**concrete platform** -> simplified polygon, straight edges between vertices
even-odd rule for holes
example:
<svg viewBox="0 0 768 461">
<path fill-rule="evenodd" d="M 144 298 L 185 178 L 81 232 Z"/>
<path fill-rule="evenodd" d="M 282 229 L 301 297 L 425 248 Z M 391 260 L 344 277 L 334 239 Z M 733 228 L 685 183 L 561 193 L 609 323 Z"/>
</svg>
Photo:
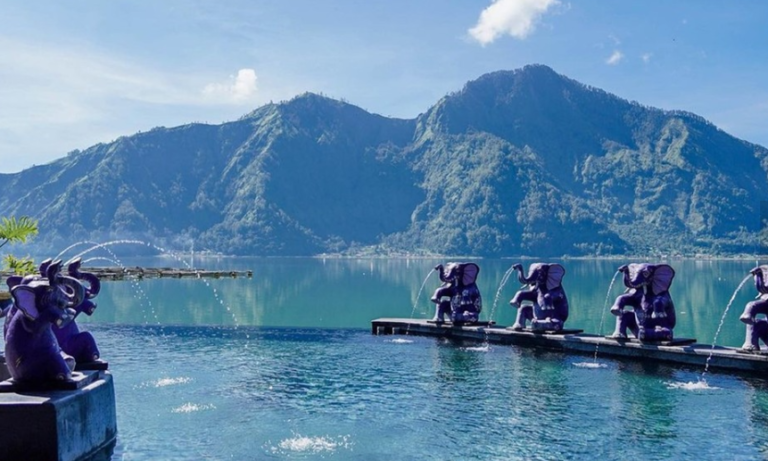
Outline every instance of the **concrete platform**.
<svg viewBox="0 0 768 461">
<path fill-rule="evenodd" d="M 443 337 L 501 344 L 506 344 L 593 355 L 598 347 L 599 356 L 622 357 L 639 360 L 649 360 L 693 366 L 704 368 L 710 355 L 709 368 L 730 371 L 752 372 L 768 378 L 768 355 L 756 353 L 752 354 L 743 352 L 737 348 L 696 344 L 694 339 L 686 338 L 678 338 L 671 343 L 643 343 L 636 340 L 617 340 L 591 334 L 558 334 L 536 333 L 528 331 L 516 331 L 500 326 L 493 326 L 438 324 L 432 323 L 426 320 L 399 318 L 381 318 L 372 321 L 372 335 L 392 334 Z"/>
<path fill-rule="evenodd" d="M 21 386 L 8 380 L 0 385 L 7 392 L 0 392 L 0 461 L 23 460 L 48 461 L 75 461 L 99 459 L 109 460 L 116 440 L 117 430 L 114 388 L 112 375 L 108 371 L 94 370 L 75 374 L 75 384 L 68 384 L 72 389 L 38 389 Z"/>
</svg>

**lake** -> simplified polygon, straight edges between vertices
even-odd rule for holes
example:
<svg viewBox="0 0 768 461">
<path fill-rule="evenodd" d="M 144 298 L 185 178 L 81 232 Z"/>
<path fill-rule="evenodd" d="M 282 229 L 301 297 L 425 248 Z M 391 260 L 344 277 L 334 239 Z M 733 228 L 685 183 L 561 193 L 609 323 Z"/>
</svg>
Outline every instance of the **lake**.
<svg viewBox="0 0 768 461">
<path fill-rule="evenodd" d="M 381 317 L 431 317 L 435 311 L 428 298 L 440 283 L 432 268 L 439 260 L 252 258 L 186 259 L 163 258 L 125 259 L 126 266 L 183 267 L 185 263 L 206 270 L 253 270 L 253 278 L 189 279 L 154 279 L 104 283 L 93 318 L 77 318 L 82 327 L 93 332 L 115 378 L 119 435 L 112 460 L 232 460 L 313 459 L 395 460 L 631 459 L 758 459 L 768 454 L 768 382 L 761 377 L 708 372 L 705 385 L 700 384 L 701 369 L 598 358 L 599 368 L 581 366 L 592 357 L 507 346 L 454 342 L 432 338 L 370 335 L 370 320 Z M 670 261 L 677 274 L 670 290 L 679 316 L 675 334 L 711 345 L 727 304 L 755 261 Z M 612 333 L 615 318 L 605 311 L 624 288 L 619 277 L 607 292 L 617 268 L 628 261 L 566 260 L 564 284 L 572 309 L 566 326 L 590 333 Z M 514 276 L 500 289 L 501 280 L 515 260 L 480 260 L 479 286 L 485 303 L 482 318 L 511 326 L 516 311 L 507 304 L 520 285 Z M 735 297 L 716 342 L 720 345 L 741 346 L 745 329 L 737 317 L 757 292 L 750 280 Z"/>
</svg>

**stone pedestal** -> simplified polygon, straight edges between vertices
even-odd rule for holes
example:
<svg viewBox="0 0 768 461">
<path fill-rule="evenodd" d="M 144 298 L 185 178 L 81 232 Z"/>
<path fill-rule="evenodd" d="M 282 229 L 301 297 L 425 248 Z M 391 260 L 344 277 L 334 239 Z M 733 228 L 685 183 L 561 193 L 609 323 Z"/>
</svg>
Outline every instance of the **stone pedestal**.
<svg viewBox="0 0 768 461">
<path fill-rule="evenodd" d="M 109 459 L 116 440 L 117 431 L 114 387 L 111 372 L 100 370 L 74 373 L 73 381 L 61 386 L 48 385 L 35 388 L 19 386 L 8 380 L 0 383 L 0 460 L 76 461 L 95 459 Z"/>
</svg>

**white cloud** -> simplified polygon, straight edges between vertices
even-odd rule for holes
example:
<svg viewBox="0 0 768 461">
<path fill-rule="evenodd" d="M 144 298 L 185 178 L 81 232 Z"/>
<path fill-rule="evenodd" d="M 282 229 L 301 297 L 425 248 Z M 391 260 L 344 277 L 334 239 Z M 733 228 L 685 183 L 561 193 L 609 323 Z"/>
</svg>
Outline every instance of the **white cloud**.
<svg viewBox="0 0 768 461">
<path fill-rule="evenodd" d="M 616 49 L 606 61 L 606 64 L 611 65 L 616 65 L 623 60 L 624 56 L 620 51 L 617 50 Z"/>
<path fill-rule="evenodd" d="M 236 76 L 230 76 L 226 83 L 211 83 L 205 86 L 202 93 L 208 98 L 215 99 L 223 103 L 235 103 L 235 104 L 252 102 L 257 90 L 257 75 L 253 69 L 240 69 Z"/>
<path fill-rule="evenodd" d="M 652 53 L 643 53 L 645 54 L 641 55 L 641 59 L 642 59 L 644 63 L 649 63 L 653 55 Z"/>
<path fill-rule="evenodd" d="M 493 0 L 492 4 L 483 10 L 476 25 L 468 31 L 471 37 L 482 45 L 487 45 L 503 35 L 509 35 L 518 39 L 524 39 L 535 30 L 537 22 L 549 8 L 560 4 L 559 0 Z"/>
</svg>

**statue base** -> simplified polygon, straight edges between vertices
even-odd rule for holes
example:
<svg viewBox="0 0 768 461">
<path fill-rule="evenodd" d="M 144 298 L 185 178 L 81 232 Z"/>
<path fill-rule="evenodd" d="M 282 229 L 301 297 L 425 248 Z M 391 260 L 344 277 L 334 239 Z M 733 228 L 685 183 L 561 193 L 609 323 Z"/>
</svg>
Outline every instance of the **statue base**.
<svg viewBox="0 0 768 461">
<path fill-rule="evenodd" d="M 17 383 L 12 380 L 6 380 L 0 383 L 0 460 L 26 459 L 44 461 L 78 461 L 110 458 L 116 441 L 117 430 L 114 386 L 112 375 L 107 371 L 94 370 L 81 373 L 74 373 L 71 381 L 31 386 L 25 383 Z"/>
<path fill-rule="evenodd" d="M 497 323 L 494 321 L 479 321 L 473 322 L 444 320 L 446 321 L 427 320 L 427 323 L 439 325 L 456 326 L 472 326 L 491 327 Z"/>
<path fill-rule="evenodd" d="M 581 329 L 572 329 L 550 330 L 535 330 L 529 327 L 522 329 L 516 329 L 512 327 L 506 327 L 507 330 L 532 333 L 537 334 L 560 335 L 566 335 L 579 334 L 584 331 Z"/>
<path fill-rule="evenodd" d="M 620 343 L 635 343 L 647 345 L 676 346 L 690 345 L 691 344 L 696 343 L 696 339 L 690 338 L 675 338 L 671 340 L 644 340 L 642 341 L 638 339 L 633 337 L 621 338 L 622 337 L 605 336 L 604 338 L 609 340 L 613 340 Z"/>
<path fill-rule="evenodd" d="M 0 382 L 10 379 L 11 376 L 7 368 L 5 359 L 4 355 L 1 351 L 0 354 Z"/>
</svg>

